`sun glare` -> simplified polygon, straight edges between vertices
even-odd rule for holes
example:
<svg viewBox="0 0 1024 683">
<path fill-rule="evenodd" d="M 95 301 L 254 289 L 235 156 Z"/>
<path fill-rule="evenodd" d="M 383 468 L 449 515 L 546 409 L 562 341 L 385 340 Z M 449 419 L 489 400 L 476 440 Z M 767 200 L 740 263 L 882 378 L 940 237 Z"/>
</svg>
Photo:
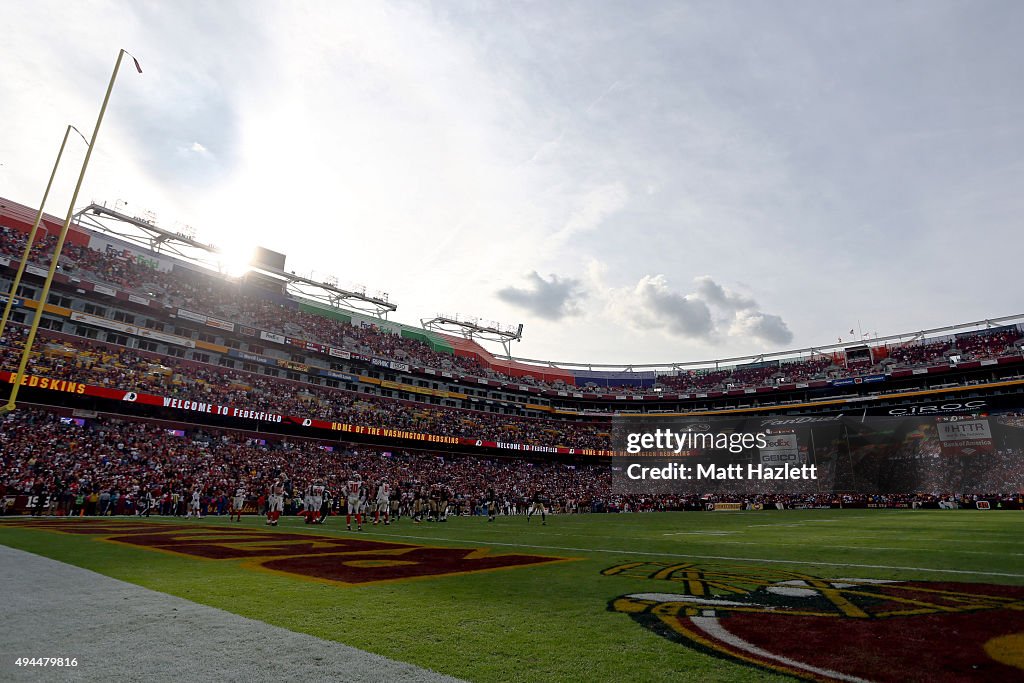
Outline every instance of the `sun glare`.
<svg viewBox="0 0 1024 683">
<path fill-rule="evenodd" d="M 251 270 L 250 261 L 251 263 L 255 251 L 250 247 L 233 247 L 219 252 L 218 259 L 219 267 L 222 272 L 230 277 L 239 277 Z"/>
</svg>

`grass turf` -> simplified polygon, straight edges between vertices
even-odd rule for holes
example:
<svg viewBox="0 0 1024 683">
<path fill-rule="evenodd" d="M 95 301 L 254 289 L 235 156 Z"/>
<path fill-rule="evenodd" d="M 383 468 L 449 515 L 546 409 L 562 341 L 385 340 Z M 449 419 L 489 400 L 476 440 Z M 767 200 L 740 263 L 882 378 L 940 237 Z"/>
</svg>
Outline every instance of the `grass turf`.
<svg viewBox="0 0 1024 683">
<path fill-rule="evenodd" d="M 840 510 L 554 516 L 546 526 L 520 518 L 502 518 L 490 525 L 482 518 L 451 518 L 447 523 L 412 525 L 407 519 L 389 527 L 365 527 L 365 539 L 580 558 L 573 562 L 364 586 L 337 586 L 243 568 L 238 560 L 202 560 L 104 542 L 92 536 L 63 534 L 0 523 L 0 543 L 77 565 L 123 580 L 294 630 L 333 640 L 472 681 L 603 681 L 646 680 L 757 681 L 787 679 L 683 647 L 636 625 L 627 615 L 607 610 L 610 599 L 632 592 L 672 592 L 673 584 L 634 576 L 602 576 L 602 569 L 628 562 L 709 562 L 792 570 L 827 578 L 848 577 L 1024 585 L 1024 540 L 1019 531 L 1024 515 L 1018 512 Z M 350 536 L 337 518 L 325 526 L 305 527 L 300 518 L 284 518 L 278 531 Z M 265 529 L 260 518 L 249 517 L 240 525 L 215 517 L 188 524 Z"/>
</svg>

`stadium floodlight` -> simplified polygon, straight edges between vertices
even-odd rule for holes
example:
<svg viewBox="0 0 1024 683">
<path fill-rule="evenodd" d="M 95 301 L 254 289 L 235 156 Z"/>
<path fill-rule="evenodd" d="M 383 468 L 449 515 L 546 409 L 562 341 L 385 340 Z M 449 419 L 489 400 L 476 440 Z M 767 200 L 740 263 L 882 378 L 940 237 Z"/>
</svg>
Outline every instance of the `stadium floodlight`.
<svg viewBox="0 0 1024 683">
<path fill-rule="evenodd" d="M 84 158 L 74 192 L 71 198 L 65 220 L 59 234 L 50 266 L 36 309 L 34 318 L 22 351 L 18 370 L 14 377 L 10 395 L 7 403 L 0 407 L 0 414 L 12 411 L 16 408 L 16 398 L 23 381 L 37 331 L 43 316 L 61 252 L 73 217 L 75 204 L 82 186 L 104 116 L 123 58 L 127 54 L 131 57 L 138 72 L 143 73 L 138 59 L 121 48 L 118 55 L 97 119 L 95 127 Z"/>
<path fill-rule="evenodd" d="M 501 343 L 505 351 L 505 356 L 511 359 L 510 348 L 511 342 L 522 340 L 523 325 L 518 323 L 518 327 L 503 326 L 498 323 L 481 323 L 479 317 L 471 317 L 460 320 L 458 315 L 452 316 L 440 314 L 434 318 L 429 320 L 421 319 L 421 324 L 425 329 L 443 332 L 456 333 L 470 340 L 478 338 Z"/>
<path fill-rule="evenodd" d="M 29 233 L 23 255 L 19 264 L 14 280 L 12 284 L 0 323 L 0 339 L 3 336 L 23 274 L 27 266 L 30 255 L 44 212 L 45 206 L 57 172 L 70 134 L 72 130 L 88 145 L 88 141 L 82 133 L 74 126 L 69 124 L 65 133 L 61 144 L 37 214 Z"/>
</svg>

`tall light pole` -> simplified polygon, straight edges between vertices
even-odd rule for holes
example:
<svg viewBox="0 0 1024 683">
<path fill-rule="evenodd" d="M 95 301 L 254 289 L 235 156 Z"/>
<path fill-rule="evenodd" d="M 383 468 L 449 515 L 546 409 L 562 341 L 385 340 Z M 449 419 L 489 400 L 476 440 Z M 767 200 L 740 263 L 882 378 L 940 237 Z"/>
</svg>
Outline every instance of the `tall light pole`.
<svg viewBox="0 0 1024 683">
<path fill-rule="evenodd" d="M 0 323 L 0 338 L 2 338 L 24 271 L 27 265 L 33 244 L 44 213 L 44 209 L 58 169 L 63 153 L 71 131 L 74 130 L 88 146 L 88 141 L 76 127 L 69 124 L 67 128 L 57 156 L 36 217 L 28 236 L 26 246 L 9 293 L 8 298 Z"/>
<path fill-rule="evenodd" d="M 44 312 L 60 255 L 73 217 L 74 209 L 96 142 L 104 116 L 123 57 L 128 53 L 123 49 L 120 49 L 99 113 L 93 133 L 83 162 L 75 189 L 71 199 L 66 217 L 59 235 L 46 280 L 36 308 L 35 316 L 23 349 L 18 370 L 13 380 L 10 396 L 6 405 L 0 407 L 0 414 L 12 411 L 16 408 L 16 398 L 25 376 L 26 369 L 36 334 Z M 138 60 L 130 54 L 138 73 L 142 73 Z"/>
</svg>

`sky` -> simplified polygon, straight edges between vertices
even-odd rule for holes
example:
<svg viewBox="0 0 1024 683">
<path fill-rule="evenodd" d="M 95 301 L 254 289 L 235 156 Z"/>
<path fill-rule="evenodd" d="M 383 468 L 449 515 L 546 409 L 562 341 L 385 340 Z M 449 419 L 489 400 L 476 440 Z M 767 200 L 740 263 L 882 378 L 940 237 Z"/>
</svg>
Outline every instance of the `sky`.
<svg viewBox="0 0 1024 683">
<path fill-rule="evenodd" d="M 590 0 L 496 2 L 102 1 L 2 0 L 6 37 L 0 44 L 0 196 L 37 207 L 66 123 L 90 134 L 119 47 L 138 58 L 145 73 L 121 70 L 78 204 L 120 201 L 128 214 L 154 213 L 163 228 L 192 227 L 200 240 L 242 253 L 258 245 L 288 254 L 287 270 L 387 294 L 399 307 L 388 319 L 411 324 L 442 314 L 525 328 L 513 356 L 556 361 L 627 364 L 681 362 L 810 347 L 1024 312 L 1019 263 L 1024 252 L 1024 53 L 1019 40 L 1024 4 L 1010 0 L 892 2 L 726 1 L 625 3 Z M 62 217 L 67 210 L 85 144 L 72 141 L 47 210 Z"/>
</svg>

